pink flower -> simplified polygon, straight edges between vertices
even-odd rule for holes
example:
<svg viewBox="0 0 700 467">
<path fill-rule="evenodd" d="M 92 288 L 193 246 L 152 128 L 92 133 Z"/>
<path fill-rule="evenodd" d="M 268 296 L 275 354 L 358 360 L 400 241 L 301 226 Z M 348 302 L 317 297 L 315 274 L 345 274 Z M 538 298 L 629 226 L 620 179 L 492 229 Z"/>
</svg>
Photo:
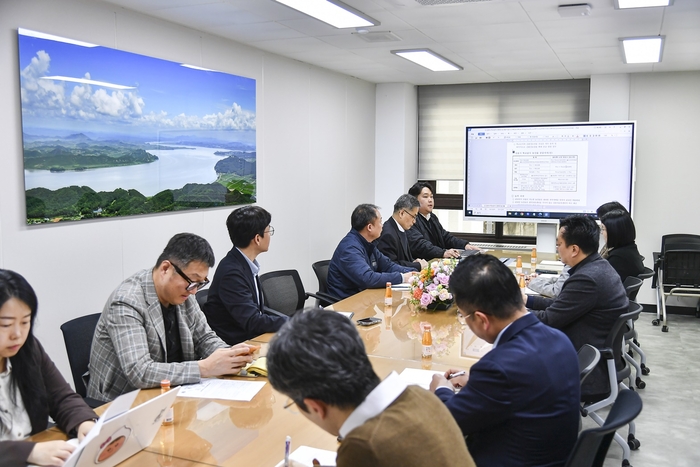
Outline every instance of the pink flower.
<svg viewBox="0 0 700 467">
<path fill-rule="evenodd" d="M 426 293 L 425 293 L 421 296 L 420 301 L 420 302 L 422 306 L 426 306 L 433 302 L 434 299 L 433 298 L 430 294 Z"/>
<path fill-rule="evenodd" d="M 449 276 L 443 273 L 438 273 L 436 276 L 436 280 L 442 285 L 448 285 L 449 283 Z"/>
</svg>

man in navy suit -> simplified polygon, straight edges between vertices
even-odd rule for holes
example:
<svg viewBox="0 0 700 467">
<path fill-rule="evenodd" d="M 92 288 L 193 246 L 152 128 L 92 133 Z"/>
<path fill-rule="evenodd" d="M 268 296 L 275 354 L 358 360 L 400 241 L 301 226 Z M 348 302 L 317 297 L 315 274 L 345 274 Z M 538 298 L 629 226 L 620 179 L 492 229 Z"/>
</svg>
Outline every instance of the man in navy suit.
<svg viewBox="0 0 700 467">
<path fill-rule="evenodd" d="M 217 267 L 203 310 L 210 326 L 220 338 L 230 345 L 244 341 L 264 333 L 277 331 L 288 320 L 286 316 L 272 314 L 264 311 L 264 300 L 258 277 L 260 266 L 256 259 L 259 254 L 268 251 L 271 236 L 275 233 L 270 223 L 272 215 L 260 206 L 247 206 L 234 210 L 229 216 L 226 223 L 233 247 Z"/>
<path fill-rule="evenodd" d="M 375 242 L 377 248 L 392 261 L 403 266 L 411 267 L 418 271 L 427 267 L 426 259 L 414 258 L 409 247 L 406 231 L 412 228 L 416 221 L 420 204 L 414 196 L 406 194 L 400 196 L 394 205 L 394 210 L 392 216 L 383 224 L 380 237 Z"/>
<path fill-rule="evenodd" d="M 570 340 L 561 332 L 543 324 L 537 317 L 526 310 L 514 274 L 493 255 L 473 255 L 461 261 L 450 278 L 450 288 L 460 312 L 475 335 L 493 344 L 493 349 L 470 368 L 469 375 L 451 377 L 459 370 L 451 369 L 444 375 L 435 375 L 430 387 L 446 405 L 467 438 L 467 446 L 477 465 L 490 466 L 563 466 L 576 441 L 579 422 L 579 401 L 580 397 L 578 359 Z M 461 388 L 460 392 L 455 394 L 455 388 Z"/>
</svg>

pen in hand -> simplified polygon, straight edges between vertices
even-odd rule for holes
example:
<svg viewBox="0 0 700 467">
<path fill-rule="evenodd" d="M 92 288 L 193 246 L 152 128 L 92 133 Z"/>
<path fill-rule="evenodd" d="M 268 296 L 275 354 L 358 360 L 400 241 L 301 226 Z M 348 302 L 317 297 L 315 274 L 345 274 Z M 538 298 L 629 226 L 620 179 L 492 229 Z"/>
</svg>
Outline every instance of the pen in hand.
<svg viewBox="0 0 700 467">
<path fill-rule="evenodd" d="M 454 378 L 457 377 L 465 375 L 467 373 L 464 371 L 460 371 L 458 372 L 449 374 L 447 378 L 449 380 Z"/>
</svg>

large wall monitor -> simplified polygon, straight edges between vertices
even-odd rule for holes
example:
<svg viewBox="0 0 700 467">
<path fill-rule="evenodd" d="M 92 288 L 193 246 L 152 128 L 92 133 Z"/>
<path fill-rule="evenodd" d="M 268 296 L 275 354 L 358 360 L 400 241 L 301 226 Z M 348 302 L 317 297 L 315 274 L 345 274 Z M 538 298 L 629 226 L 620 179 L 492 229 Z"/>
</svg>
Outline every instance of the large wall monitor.
<svg viewBox="0 0 700 467">
<path fill-rule="evenodd" d="M 474 126 L 466 128 L 466 142 L 464 215 L 466 220 L 522 221 L 528 222 L 555 223 L 560 219 L 572 214 L 595 215 L 597 206 L 609 201 L 620 201 L 631 213 L 634 177 L 635 122 L 616 122 L 612 123 L 563 123 L 553 124 Z"/>
</svg>

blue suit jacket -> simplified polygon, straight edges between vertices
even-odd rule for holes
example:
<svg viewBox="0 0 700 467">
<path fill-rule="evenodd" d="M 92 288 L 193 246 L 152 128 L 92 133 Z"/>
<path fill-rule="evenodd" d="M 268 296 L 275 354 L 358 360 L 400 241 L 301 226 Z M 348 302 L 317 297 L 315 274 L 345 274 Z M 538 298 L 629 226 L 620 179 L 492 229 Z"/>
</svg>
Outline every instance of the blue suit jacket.
<svg viewBox="0 0 700 467">
<path fill-rule="evenodd" d="M 579 373 L 577 356 L 569 339 L 561 332 L 544 325 L 534 314 L 527 314 L 514 322 L 504 331 L 497 346 L 471 367 L 468 383 L 456 394 L 446 388 L 437 389 L 436 395 L 443 400 L 467 438 L 467 446 L 478 466 L 560 466 L 564 464 L 577 439 L 579 419 Z"/>
<path fill-rule="evenodd" d="M 234 345 L 267 332 L 276 332 L 287 321 L 287 317 L 277 316 L 263 312 L 262 294 L 257 294 L 253 275 L 248 263 L 238 249 L 234 247 L 220 263 L 215 273 L 203 311 L 211 328 L 229 345 Z"/>
</svg>

